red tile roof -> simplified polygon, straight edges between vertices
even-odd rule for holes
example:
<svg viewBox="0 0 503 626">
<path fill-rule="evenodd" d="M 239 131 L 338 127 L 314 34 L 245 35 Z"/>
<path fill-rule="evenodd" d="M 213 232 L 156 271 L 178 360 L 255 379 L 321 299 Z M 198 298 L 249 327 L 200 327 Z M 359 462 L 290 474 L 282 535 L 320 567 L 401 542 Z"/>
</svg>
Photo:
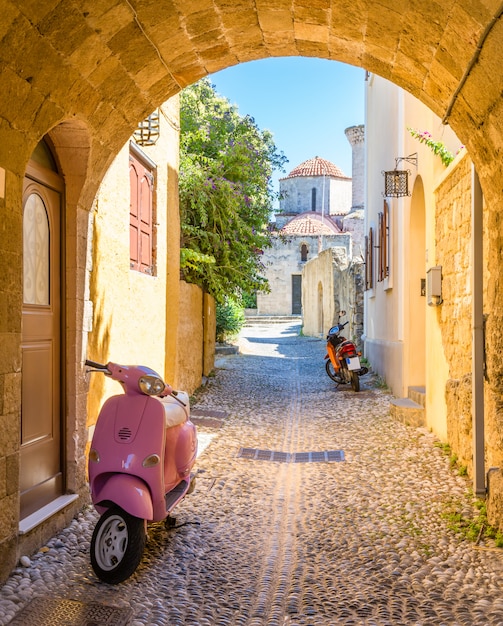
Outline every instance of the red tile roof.
<svg viewBox="0 0 503 626">
<path fill-rule="evenodd" d="M 311 212 L 313 213 L 304 213 L 297 216 L 292 219 L 281 228 L 281 233 L 289 235 L 333 235 L 341 232 L 339 229 L 328 215 L 323 216 L 319 213 Z"/>
<path fill-rule="evenodd" d="M 290 172 L 286 178 L 290 178 L 304 176 L 322 176 L 324 175 L 337 178 L 350 179 L 350 177 L 346 176 L 336 165 L 329 161 L 317 156 L 308 160 L 307 160 L 296 167 Z"/>
</svg>

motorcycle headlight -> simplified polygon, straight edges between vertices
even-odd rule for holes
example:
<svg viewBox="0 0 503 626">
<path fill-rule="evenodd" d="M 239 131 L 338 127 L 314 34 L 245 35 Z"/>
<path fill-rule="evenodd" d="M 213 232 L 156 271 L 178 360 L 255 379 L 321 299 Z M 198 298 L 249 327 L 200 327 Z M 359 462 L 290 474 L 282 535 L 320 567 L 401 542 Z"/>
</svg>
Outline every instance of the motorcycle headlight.
<svg viewBox="0 0 503 626">
<path fill-rule="evenodd" d="M 165 388 L 165 384 L 163 380 L 159 378 L 154 376 L 147 375 L 143 376 L 139 379 L 139 387 L 142 393 L 150 396 L 154 396 L 158 395 L 163 392 Z"/>
</svg>

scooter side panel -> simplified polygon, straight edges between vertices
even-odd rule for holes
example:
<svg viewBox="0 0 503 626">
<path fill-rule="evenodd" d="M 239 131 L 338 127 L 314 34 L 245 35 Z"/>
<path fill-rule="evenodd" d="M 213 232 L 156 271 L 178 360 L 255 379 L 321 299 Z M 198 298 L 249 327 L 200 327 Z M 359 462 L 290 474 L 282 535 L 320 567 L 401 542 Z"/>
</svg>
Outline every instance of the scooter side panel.
<svg viewBox="0 0 503 626">
<path fill-rule="evenodd" d="M 163 519 L 165 515 L 164 496 L 165 492 L 164 475 L 162 463 L 144 468 L 143 462 L 148 456 L 158 455 L 160 459 L 164 459 L 165 437 L 164 409 L 156 398 L 141 398 L 143 405 L 143 411 L 139 410 L 140 406 L 135 406 L 135 411 L 131 411 L 130 397 L 124 396 L 116 396 L 108 400 L 102 410 L 93 436 L 92 447 L 99 452 L 100 462 L 89 461 L 89 476 L 93 503 L 99 503 L 98 496 L 111 475 L 124 476 L 128 479 L 138 478 L 155 496 L 150 496 L 152 510 L 145 519 Z M 123 496 L 119 493 L 109 493 L 109 499 L 122 506 L 117 500 L 120 496 L 125 498 L 131 493 L 131 498 L 136 502 L 135 488 L 128 488 Z M 131 436 L 127 436 L 125 429 L 130 430 Z"/>
<path fill-rule="evenodd" d="M 149 488 L 142 480 L 135 476 L 124 474 L 111 474 L 104 483 L 99 491 L 95 495 L 95 501 L 96 505 L 108 501 L 112 501 L 128 513 L 136 517 L 149 520 L 153 518 L 153 506 Z"/>
<path fill-rule="evenodd" d="M 197 440 L 196 429 L 194 425 L 191 421 L 187 421 L 182 427 L 179 435 L 175 458 L 176 458 L 176 465 L 179 476 L 185 478 L 188 476 L 197 456 Z"/>
</svg>

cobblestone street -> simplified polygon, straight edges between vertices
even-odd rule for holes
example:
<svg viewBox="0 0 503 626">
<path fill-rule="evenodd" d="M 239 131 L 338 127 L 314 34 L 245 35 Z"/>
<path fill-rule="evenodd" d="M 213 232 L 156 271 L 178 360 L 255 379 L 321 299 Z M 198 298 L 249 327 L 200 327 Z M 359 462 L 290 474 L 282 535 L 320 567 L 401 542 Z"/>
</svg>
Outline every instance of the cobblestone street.
<svg viewBox="0 0 503 626">
<path fill-rule="evenodd" d="M 471 485 L 449 467 L 449 460 L 428 431 L 403 426 L 389 418 L 390 393 L 374 384 L 370 375 L 363 378 L 360 393 L 336 385 L 324 374 L 324 341 L 300 336 L 298 324 L 281 324 L 245 327 L 240 340 L 241 354 L 219 358 L 215 372 L 193 406 L 200 422 L 201 443 L 208 444 L 197 461 L 197 488 L 177 509 L 178 528 L 166 530 L 163 524 L 149 526 L 149 539 L 142 564 L 131 579 L 115 587 L 97 581 L 89 562 L 89 541 L 97 516 L 90 508 L 48 544 L 48 550 L 31 556 L 31 565 L 17 568 L 0 591 L 0 625 L 8 624 L 34 597 L 47 597 L 99 603 L 130 609 L 130 626 L 269 626 L 398 625 L 503 626 L 503 550 L 462 539 L 449 529 L 447 515 L 454 509 L 468 515 L 472 509 L 466 497 Z M 241 447 L 296 454 L 295 462 L 285 455 L 276 461 L 239 457 Z M 341 451 L 340 460 L 326 462 L 316 455 L 307 460 L 298 453 Z"/>
</svg>

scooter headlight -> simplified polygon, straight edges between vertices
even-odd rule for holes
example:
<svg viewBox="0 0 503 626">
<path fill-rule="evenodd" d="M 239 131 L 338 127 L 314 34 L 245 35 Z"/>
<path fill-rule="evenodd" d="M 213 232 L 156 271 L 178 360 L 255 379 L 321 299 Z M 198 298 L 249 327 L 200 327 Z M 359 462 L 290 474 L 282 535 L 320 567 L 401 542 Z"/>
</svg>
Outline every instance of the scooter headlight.
<svg viewBox="0 0 503 626">
<path fill-rule="evenodd" d="M 151 396 L 156 396 L 162 393 L 165 388 L 165 384 L 163 380 L 154 376 L 146 375 L 139 378 L 139 387 L 142 393 Z"/>
</svg>

